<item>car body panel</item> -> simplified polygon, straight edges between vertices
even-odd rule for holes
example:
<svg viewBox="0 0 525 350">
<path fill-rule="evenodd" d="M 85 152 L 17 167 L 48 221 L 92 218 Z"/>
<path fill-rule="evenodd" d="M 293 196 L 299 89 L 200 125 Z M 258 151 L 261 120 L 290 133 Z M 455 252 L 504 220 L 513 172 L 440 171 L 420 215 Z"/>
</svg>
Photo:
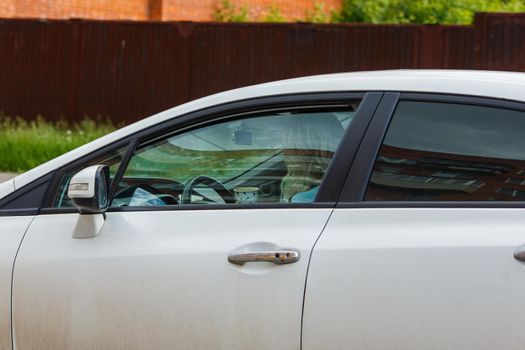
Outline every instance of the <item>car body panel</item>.
<svg viewBox="0 0 525 350">
<path fill-rule="evenodd" d="M 520 101 L 525 101 L 525 73 L 451 70 L 391 70 L 332 74 L 292 79 L 262 84 L 223 92 L 189 102 L 165 111 L 120 129 L 54 159 L 18 176 L 14 180 L 15 189 L 20 188 L 34 181 L 44 175 L 76 159 L 86 155 L 104 146 L 122 139 L 134 133 L 190 112 L 225 103 L 267 96 L 320 92 L 351 91 L 391 91 L 414 92 L 445 93 L 497 98 Z"/>
<path fill-rule="evenodd" d="M 273 349 L 278 348 L 299 349 L 303 295 L 309 254 L 333 209 L 305 209 L 186 210 L 107 213 L 106 223 L 97 237 L 89 239 L 73 239 L 71 234 L 78 220 L 78 214 L 39 215 L 27 232 L 18 257 L 13 287 L 13 322 L 15 349 L 45 348 L 50 349 L 122 349 L 169 348 L 192 349 Z M 247 263 L 241 267 L 228 262 L 228 253 L 239 247 L 254 242 L 269 242 L 281 247 L 299 249 L 300 259 L 296 263 L 281 265 L 265 262 Z"/>
<path fill-rule="evenodd" d="M 515 260 L 513 254 L 516 248 L 525 244 L 525 209 L 410 208 L 354 209 L 335 209 L 312 254 L 305 297 L 303 340 L 303 349 L 401 349 L 405 350 L 428 349 L 521 349 L 523 342 L 522 326 L 525 322 L 525 315 L 521 310 L 525 308 L 525 264 Z"/>
<path fill-rule="evenodd" d="M 4 182 L 0 183 L 0 199 L 6 196 L 11 193 L 15 190 L 14 181 L 15 180 L 11 179 Z"/>
<path fill-rule="evenodd" d="M 332 92 L 381 92 L 362 132 L 357 154 L 346 149 L 348 165 L 340 168 L 352 190 L 340 192 L 339 203 L 325 201 L 325 208 L 281 206 L 254 209 L 248 205 L 237 208 L 124 208 L 110 209 L 100 235 L 83 241 L 72 237 L 79 215 L 42 210 L 28 229 L 17 260 L 13 285 L 14 348 L 177 348 L 272 349 L 276 347 L 298 349 L 301 340 L 303 349 L 342 348 L 373 349 L 492 348 L 515 349 L 522 343 L 521 326 L 524 322 L 525 265 L 513 259 L 514 249 L 525 244 L 523 208 L 503 208 L 507 205 L 524 206 L 522 202 L 480 202 L 464 203 L 362 202 L 372 167 L 392 112 L 403 93 L 430 93 L 461 104 L 465 95 L 483 105 L 484 96 L 506 107 L 511 101 L 525 101 L 525 74 L 499 72 L 402 70 L 339 74 L 300 78 L 243 88 L 210 96 L 167 110 L 94 141 L 0 185 L 0 198 L 39 179 L 49 184 L 54 171 L 119 141 L 128 141 L 151 128 L 163 129 L 174 119 L 216 106 L 263 97 Z M 301 250 L 300 262 L 282 266 L 252 263 L 239 267 L 227 262 L 228 253 L 245 244 L 268 244 Z M 326 229 L 314 248 L 305 289 L 309 256 L 326 223 Z M 467 208 L 491 205 L 495 208 Z M 522 109 L 520 102 L 511 108 Z"/>
<path fill-rule="evenodd" d="M 33 218 L 32 216 L 20 216 L 16 217 L 0 217 L 0 350 L 12 349 L 11 336 L 11 286 L 13 266 L 18 249 L 22 238 Z"/>
</svg>

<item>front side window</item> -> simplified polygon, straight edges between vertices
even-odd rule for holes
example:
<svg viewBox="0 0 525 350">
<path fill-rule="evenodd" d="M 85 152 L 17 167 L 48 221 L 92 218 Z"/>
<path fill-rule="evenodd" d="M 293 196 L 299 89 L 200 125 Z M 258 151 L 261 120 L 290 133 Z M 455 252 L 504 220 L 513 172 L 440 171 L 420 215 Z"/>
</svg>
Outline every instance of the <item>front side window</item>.
<svg viewBox="0 0 525 350">
<path fill-rule="evenodd" d="M 407 101 L 402 101 L 398 105 L 376 160 L 365 199 L 370 201 L 525 201 L 525 112 L 472 105 Z"/>
<path fill-rule="evenodd" d="M 354 114 L 354 106 L 325 109 L 297 110 L 264 113 L 219 123 L 165 136 L 142 145 L 134 153 L 120 182 L 112 202 L 112 207 L 127 206 L 158 206 L 188 204 L 243 204 L 297 202 L 314 202 L 318 188 L 339 143 Z"/>
</svg>

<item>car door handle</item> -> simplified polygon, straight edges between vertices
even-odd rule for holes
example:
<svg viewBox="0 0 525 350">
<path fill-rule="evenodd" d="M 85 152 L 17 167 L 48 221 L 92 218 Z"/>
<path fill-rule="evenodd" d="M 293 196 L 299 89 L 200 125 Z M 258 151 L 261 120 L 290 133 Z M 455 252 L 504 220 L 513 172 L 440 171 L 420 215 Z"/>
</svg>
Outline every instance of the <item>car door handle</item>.
<svg viewBox="0 0 525 350">
<path fill-rule="evenodd" d="M 514 253 L 514 258 L 519 261 L 525 262 L 525 246 L 520 246 Z"/>
<path fill-rule="evenodd" d="M 279 265 L 293 263 L 298 261 L 300 256 L 299 252 L 295 250 L 289 249 L 281 249 L 277 250 L 273 250 L 252 252 L 247 252 L 231 253 L 228 257 L 228 261 L 234 264 L 241 265 L 247 262 L 272 262 Z"/>
</svg>

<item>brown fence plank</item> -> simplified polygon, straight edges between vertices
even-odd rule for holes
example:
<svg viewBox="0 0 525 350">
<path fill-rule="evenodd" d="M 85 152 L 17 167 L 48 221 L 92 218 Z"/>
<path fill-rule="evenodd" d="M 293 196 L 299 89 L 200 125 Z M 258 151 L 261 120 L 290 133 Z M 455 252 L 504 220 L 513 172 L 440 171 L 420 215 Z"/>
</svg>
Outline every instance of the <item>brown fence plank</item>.
<svg viewBox="0 0 525 350">
<path fill-rule="evenodd" d="M 474 26 L 379 25 L 357 24 L 275 24 L 255 23 L 245 24 L 170 22 L 93 21 L 76 20 L 66 21 L 0 20 L 0 109 L 4 114 L 32 118 L 41 115 L 50 120 L 60 119 L 79 120 L 85 116 L 109 118 L 117 122 L 131 122 L 170 107 L 204 95 L 242 86 L 280 79 L 316 74 L 352 71 L 400 68 L 436 68 L 489 69 L 525 71 L 525 14 L 478 14 Z"/>
</svg>

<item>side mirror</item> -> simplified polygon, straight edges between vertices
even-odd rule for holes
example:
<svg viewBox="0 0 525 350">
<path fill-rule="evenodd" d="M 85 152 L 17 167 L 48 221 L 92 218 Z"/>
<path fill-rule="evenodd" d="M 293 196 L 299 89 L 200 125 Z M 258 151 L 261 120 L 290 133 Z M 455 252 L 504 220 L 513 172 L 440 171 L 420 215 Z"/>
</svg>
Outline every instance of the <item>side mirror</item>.
<svg viewBox="0 0 525 350">
<path fill-rule="evenodd" d="M 69 184 L 68 191 L 68 195 L 79 210 L 80 214 L 95 214 L 104 213 L 109 205 L 108 198 L 110 180 L 109 171 L 109 167 L 105 165 L 96 165 L 85 168 L 73 176 Z"/>
</svg>

